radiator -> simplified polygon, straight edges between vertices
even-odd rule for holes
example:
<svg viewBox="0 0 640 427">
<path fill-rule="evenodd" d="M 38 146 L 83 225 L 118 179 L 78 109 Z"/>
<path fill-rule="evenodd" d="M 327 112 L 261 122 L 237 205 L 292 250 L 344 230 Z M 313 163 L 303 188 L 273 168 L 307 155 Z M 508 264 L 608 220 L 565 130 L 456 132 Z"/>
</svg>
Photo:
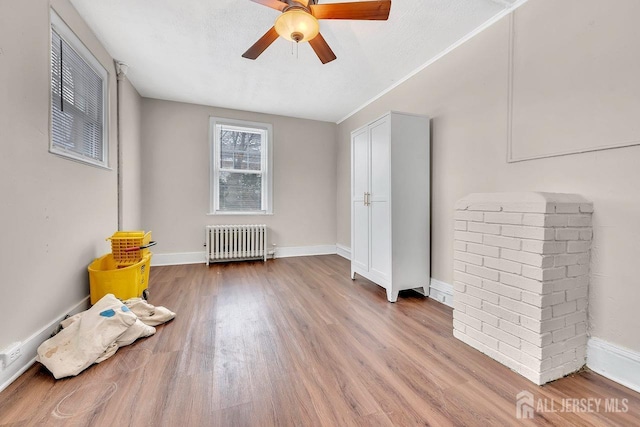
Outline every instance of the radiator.
<svg viewBox="0 0 640 427">
<path fill-rule="evenodd" d="M 207 265 L 212 262 L 220 262 L 259 259 L 267 260 L 267 230 L 266 225 L 216 225 L 206 227 L 206 241 Z"/>
</svg>

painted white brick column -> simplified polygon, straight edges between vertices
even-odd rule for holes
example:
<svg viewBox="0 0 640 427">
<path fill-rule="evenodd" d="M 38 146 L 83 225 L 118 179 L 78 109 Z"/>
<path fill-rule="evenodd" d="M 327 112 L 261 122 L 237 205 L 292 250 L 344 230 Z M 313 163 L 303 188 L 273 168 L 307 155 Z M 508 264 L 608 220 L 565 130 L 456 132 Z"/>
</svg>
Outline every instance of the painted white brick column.
<svg viewBox="0 0 640 427">
<path fill-rule="evenodd" d="M 546 193 L 475 193 L 457 201 L 455 214 L 454 263 L 454 336 L 491 357 L 539 385 L 564 376 L 581 368 L 585 363 L 587 336 L 587 298 L 589 279 L 589 254 L 592 236 L 591 218 L 594 205 L 578 195 Z"/>
</svg>

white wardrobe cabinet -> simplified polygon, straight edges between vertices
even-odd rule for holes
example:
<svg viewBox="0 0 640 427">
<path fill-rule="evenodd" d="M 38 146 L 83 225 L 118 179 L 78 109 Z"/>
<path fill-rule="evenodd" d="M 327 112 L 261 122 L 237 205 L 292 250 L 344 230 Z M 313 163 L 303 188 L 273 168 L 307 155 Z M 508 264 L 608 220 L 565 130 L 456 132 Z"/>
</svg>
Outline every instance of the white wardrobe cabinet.
<svg viewBox="0 0 640 427">
<path fill-rule="evenodd" d="M 392 112 L 351 133 L 351 278 L 358 274 L 386 288 L 387 298 L 391 303 L 396 301 L 400 290 L 420 288 L 428 295 L 430 276 L 430 155 L 429 122 L 428 117 Z"/>
</svg>

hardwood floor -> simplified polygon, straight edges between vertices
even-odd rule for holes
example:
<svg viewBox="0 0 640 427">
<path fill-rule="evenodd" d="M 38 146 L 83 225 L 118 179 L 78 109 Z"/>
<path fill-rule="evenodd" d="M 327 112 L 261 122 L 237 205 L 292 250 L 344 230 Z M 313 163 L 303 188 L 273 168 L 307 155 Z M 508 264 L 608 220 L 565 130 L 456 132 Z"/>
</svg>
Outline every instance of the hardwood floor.
<svg viewBox="0 0 640 427">
<path fill-rule="evenodd" d="M 114 357 L 83 372 L 78 377 L 56 381 L 40 364 L 36 364 L 0 394 L 0 424 L 22 426 L 344 426 L 489 425 L 640 425 L 640 395 L 587 370 L 538 388 L 534 384 L 452 337 L 452 309 L 410 291 L 401 293 L 397 303 L 387 303 L 384 289 L 364 279 L 349 280 L 349 262 L 334 255 L 210 266 L 196 265 L 151 268 L 151 303 L 165 306 L 178 313 L 175 320 L 157 328 L 157 334 L 120 350 Z M 532 420 L 516 420 L 516 394 L 524 390 L 559 411 L 569 399 L 602 399 L 598 412 L 537 412 Z M 604 399 L 617 399 L 621 410 L 625 401 L 628 412 L 605 412 Z"/>
</svg>

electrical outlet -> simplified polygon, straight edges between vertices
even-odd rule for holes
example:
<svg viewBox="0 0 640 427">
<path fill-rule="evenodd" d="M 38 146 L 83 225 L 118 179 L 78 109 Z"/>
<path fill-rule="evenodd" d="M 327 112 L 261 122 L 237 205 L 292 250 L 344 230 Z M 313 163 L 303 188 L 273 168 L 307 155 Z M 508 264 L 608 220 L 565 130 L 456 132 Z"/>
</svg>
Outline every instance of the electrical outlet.
<svg viewBox="0 0 640 427">
<path fill-rule="evenodd" d="M 2 360 L 5 369 L 13 363 L 22 356 L 22 342 L 16 342 L 11 344 L 3 350 L 0 354 L 0 360 Z"/>
</svg>

